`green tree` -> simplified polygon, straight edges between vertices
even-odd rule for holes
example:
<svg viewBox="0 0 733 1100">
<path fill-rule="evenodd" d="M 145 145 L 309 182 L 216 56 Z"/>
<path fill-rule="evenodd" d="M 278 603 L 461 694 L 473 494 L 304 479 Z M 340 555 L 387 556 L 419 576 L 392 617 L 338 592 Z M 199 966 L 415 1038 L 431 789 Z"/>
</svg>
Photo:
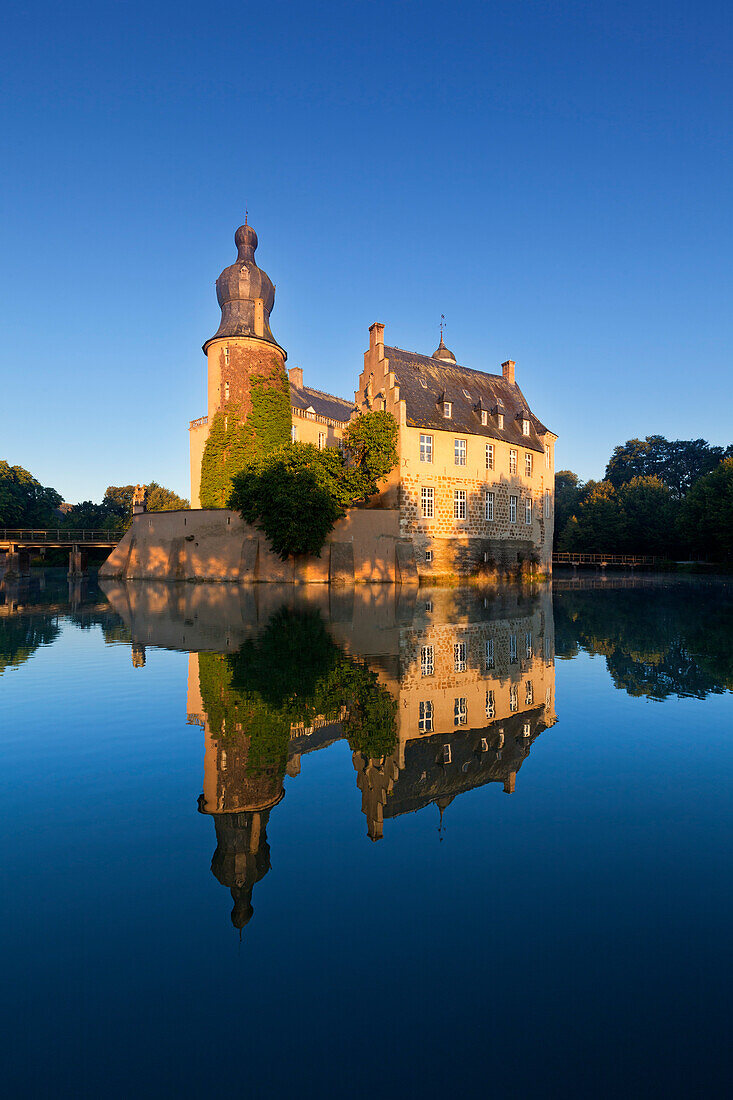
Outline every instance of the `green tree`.
<svg viewBox="0 0 733 1100">
<path fill-rule="evenodd" d="M 556 471 L 555 480 L 555 511 L 554 544 L 557 548 L 564 531 L 571 518 L 577 511 L 583 499 L 584 493 L 584 487 L 577 474 L 569 470 Z"/>
<path fill-rule="evenodd" d="M 672 495 L 668 486 L 656 476 L 636 477 L 621 487 L 617 494 L 623 517 L 622 539 L 617 548 L 633 554 L 642 554 L 672 557 L 677 551 L 677 524 L 679 505 Z"/>
<path fill-rule="evenodd" d="M 733 456 L 721 462 L 712 472 L 699 479 L 689 491 L 682 506 L 679 528 L 686 545 L 693 553 L 708 556 L 717 561 L 729 562 L 733 556 Z"/>
<path fill-rule="evenodd" d="M 363 501 L 377 490 L 379 481 L 396 465 L 397 424 L 391 414 L 376 410 L 365 414 L 347 428 L 344 455 L 335 449 L 320 450 L 311 444 L 289 443 L 270 453 L 247 463 L 241 471 L 234 475 L 228 506 L 238 510 L 245 520 L 264 532 L 273 550 L 284 559 L 295 554 L 318 554 L 334 524 L 352 504 Z"/>
<path fill-rule="evenodd" d="M 614 449 L 606 469 L 605 478 L 617 489 L 638 477 L 657 477 L 667 485 L 678 498 L 682 498 L 697 479 L 714 469 L 724 458 L 733 454 L 733 444 L 727 448 L 711 445 L 705 439 L 670 441 L 659 435 L 650 435 L 643 440 L 632 439 Z"/>
<path fill-rule="evenodd" d="M 58 516 L 55 511 L 62 502 L 62 497 L 54 489 L 42 486 L 27 470 L 20 466 L 10 466 L 6 460 L 0 460 L 0 526 L 7 527 L 36 526 L 55 526 L 58 521 Z"/>
<path fill-rule="evenodd" d="M 589 482 L 582 502 L 560 536 L 560 550 L 602 553 L 618 552 L 625 543 L 625 518 L 619 497 L 610 482 L 604 481 L 599 483 Z"/>
</svg>

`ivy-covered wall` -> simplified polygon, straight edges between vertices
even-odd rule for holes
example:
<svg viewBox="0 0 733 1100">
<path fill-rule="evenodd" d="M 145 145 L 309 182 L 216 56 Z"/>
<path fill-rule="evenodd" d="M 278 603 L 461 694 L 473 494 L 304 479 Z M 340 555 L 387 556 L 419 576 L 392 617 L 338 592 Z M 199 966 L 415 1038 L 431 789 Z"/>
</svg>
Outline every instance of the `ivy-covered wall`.
<svg viewBox="0 0 733 1100">
<path fill-rule="evenodd" d="M 223 508 L 227 506 L 232 477 L 243 469 L 249 461 L 267 454 L 290 440 L 292 419 L 288 380 L 281 357 L 277 352 L 249 344 L 231 346 L 224 362 L 224 349 L 220 349 L 221 361 L 221 393 L 229 396 L 214 416 L 209 426 L 209 435 L 204 449 L 201 466 L 200 503 L 202 508 Z"/>
</svg>

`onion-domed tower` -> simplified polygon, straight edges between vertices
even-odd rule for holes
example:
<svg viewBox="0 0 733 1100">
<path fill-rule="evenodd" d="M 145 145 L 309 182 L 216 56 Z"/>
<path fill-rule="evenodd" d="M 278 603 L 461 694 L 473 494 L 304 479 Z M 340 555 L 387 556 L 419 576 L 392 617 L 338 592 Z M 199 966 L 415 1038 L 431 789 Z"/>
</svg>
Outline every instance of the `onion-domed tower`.
<svg viewBox="0 0 733 1100">
<path fill-rule="evenodd" d="M 270 325 L 270 315 L 274 305 L 275 287 L 267 274 L 256 264 L 257 233 L 246 221 L 235 233 L 237 260 L 222 271 L 216 283 L 217 297 L 221 312 L 221 321 L 216 333 L 202 345 L 208 361 L 208 416 L 191 423 L 191 494 L 193 507 L 221 507 L 226 506 L 232 453 L 242 454 L 242 444 L 256 452 L 265 452 L 289 440 L 291 419 L 288 381 L 285 370 L 286 353 L 273 337 Z M 248 431 L 235 440 L 232 434 L 245 425 Z"/>
</svg>

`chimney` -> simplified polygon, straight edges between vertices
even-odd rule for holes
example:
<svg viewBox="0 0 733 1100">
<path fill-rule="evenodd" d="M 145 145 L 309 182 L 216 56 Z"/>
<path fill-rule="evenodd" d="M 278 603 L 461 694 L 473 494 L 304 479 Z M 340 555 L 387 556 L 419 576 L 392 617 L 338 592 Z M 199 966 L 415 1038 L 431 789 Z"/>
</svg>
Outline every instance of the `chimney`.
<svg viewBox="0 0 733 1100">
<path fill-rule="evenodd" d="M 370 336 L 370 348 L 372 348 L 379 344 L 384 344 L 384 324 L 375 321 L 369 328 Z"/>
<path fill-rule="evenodd" d="M 288 371 L 290 383 L 297 389 L 303 389 L 303 369 L 298 367 L 291 367 Z"/>
<path fill-rule="evenodd" d="M 508 360 L 502 364 L 502 370 L 504 379 L 511 384 L 515 384 L 515 361 Z"/>
</svg>

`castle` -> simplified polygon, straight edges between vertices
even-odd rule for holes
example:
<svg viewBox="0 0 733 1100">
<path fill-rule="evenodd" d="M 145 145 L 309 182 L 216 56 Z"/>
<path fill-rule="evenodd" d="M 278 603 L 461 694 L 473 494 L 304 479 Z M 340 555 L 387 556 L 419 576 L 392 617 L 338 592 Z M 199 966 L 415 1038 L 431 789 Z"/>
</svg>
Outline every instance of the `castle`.
<svg viewBox="0 0 733 1100">
<path fill-rule="evenodd" d="M 514 361 L 503 362 L 500 376 L 461 366 L 442 340 L 431 356 L 410 352 L 385 344 L 385 325 L 376 322 L 369 328 L 369 344 L 353 402 L 304 385 L 302 368 L 291 367 L 285 379 L 286 353 L 274 338 L 269 324 L 276 287 L 256 262 L 257 234 L 246 222 L 236 231 L 237 259 L 221 273 L 216 285 L 222 320 L 217 331 L 203 346 L 208 365 L 208 414 L 190 423 L 191 507 L 199 509 L 202 459 L 214 416 L 232 407 L 245 419 L 253 413 L 253 385 L 289 386 L 292 440 L 312 443 L 319 447 L 341 447 L 348 421 L 370 408 L 392 412 L 399 427 L 398 444 L 399 463 L 367 509 L 384 512 L 385 531 L 403 547 L 396 549 L 404 563 L 408 547 L 417 575 L 468 574 L 486 566 L 507 574 L 524 568 L 551 572 L 554 513 L 554 446 L 557 438 L 534 414 L 516 381 Z"/>
</svg>

